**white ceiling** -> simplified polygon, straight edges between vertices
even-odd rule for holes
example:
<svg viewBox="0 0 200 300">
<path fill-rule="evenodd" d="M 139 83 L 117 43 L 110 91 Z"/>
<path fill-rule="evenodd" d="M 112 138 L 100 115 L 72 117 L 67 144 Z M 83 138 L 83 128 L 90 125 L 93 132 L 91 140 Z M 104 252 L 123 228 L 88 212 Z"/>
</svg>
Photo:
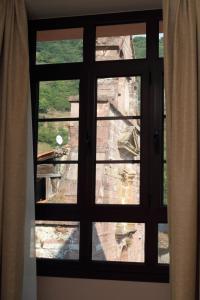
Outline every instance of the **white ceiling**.
<svg viewBox="0 0 200 300">
<path fill-rule="evenodd" d="M 25 0 L 26 2 L 28 13 L 30 19 L 35 19 L 48 18 L 70 16 L 75 16 L 106 13 L 115 12 L 135 11 L 140 10 L 145 10 L 160 9 L 162 6 L 162 0 Z"/>
</svg>

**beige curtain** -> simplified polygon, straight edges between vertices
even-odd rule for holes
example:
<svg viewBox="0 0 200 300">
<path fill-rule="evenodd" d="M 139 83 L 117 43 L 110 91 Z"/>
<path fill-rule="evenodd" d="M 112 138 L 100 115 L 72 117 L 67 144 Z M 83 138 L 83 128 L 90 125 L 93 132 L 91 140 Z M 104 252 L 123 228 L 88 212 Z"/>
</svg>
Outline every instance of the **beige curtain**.
<svg viewBox="0 0 200 300">
<path fill-rule="evenodd" d="M 198 43 L 200 31 L 198 22 L 200 18 L 200 0 L 163 0 L 164 24 L 165 46 L 164 61 L 165 83 L 167 110 L 167 146 L 169 204 L 168 205 L 168 212 L 170 231 L 170 272 L 171 300 L 195 300 L 195 294 L 197 253 L 197 215 L 198 193 L 198 138 L 199 134 L 198 127 L 198 108 L 200 104 L 199 100 L 199 85 L 200 69 L 199 62 L 200 56 Z"/>
<path fill-rule="evenodd" d="M 24 240 L 24 232 L 26 193 L 27 134 L 27 112 L 28 92 L 29 84 L 27 30 L 27 21 L 25 8 L 23 0 L 0 0 L 0 269 L 0 300 L 22 300 Z"/>
<path fill-rule="evenodd" d="M 34 175 L 33 152 L 33 146 L 32 127 L 31 104 L 31 95 L 28 102 L 27 123 L 27 156 L 26 167 L 27 172 L 26 199 L 26 208 L 25 227 L 24 256 L 23 284 L 23 295 L 22 300 L 37 300 L 37 283 L 36 268 L 35 245 L 35 213 L 34 190 Z"/>
</svg>

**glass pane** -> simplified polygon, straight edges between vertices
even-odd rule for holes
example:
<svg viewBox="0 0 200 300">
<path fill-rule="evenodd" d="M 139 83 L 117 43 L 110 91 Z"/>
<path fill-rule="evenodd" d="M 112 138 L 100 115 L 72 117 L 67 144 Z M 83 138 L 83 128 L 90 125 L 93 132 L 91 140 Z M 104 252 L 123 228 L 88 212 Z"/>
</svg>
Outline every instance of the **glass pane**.
<svg viewBox="0 0 200 300">
<path fill-rule="evenodd" d="M 163 152 L 164 152 L 163 155 L 164 160 L 166 160 L 166 118 L 164 118 L 163 123 L 164 123 L 163 126 L 164 124 L 163 128 L 164 126 L 163 135 L 164 144 L 163 147 L 164 147 Z"/>
<path fill-rule="evenodd" d="M 76 121 L 65 122 L 38 122 L 38 151 L 37 158 L 39 161 L 50 160 L 78 160 L 78 122 Z"/>
<path fill-rule="evenodd" d="M 169 245 L 168 228 L 168 224 L 164 223 L 160 223 L 159 225 L 158 223 L 158 263 L 170 264 L 169 263 L 170 259 L 169 254 Z"/>
<path fill-rule="evenodd" d="M 166 103 L 165 90 L 163 92 L 163 100 L 164 104 L 163 102 L 164 109 L 164 113 L 163 111 L 164 116 L 166 116 Z"/>
<path fill-rule="evenodd" d="M 77 203 L 77 188 L 78 168 L 78 164 L 41 164 L 37 165 L 36 198 L 37 203 L 66 203 L 64 204 L 73 203 Z"/>
<path fill-rule="evenodd" d="M 62 118 L 79 117 L 79 80 L 66 80 L 64 81 L 50 81 L 40 82 L 39 93 L 39 118 L 45 119 L 46 118 Z"/>
<path fill-rule="evenodd" d="M 69 29 L 50 30 L 44 31 L 37 31 L 36 56 L 36 64 L 51 64 L 64 63 L 83 62 L 83 28 L 71 28 Z"/>
<path fill-rule="evenodd" d="M 135 262 L 144 262 L 145 260 L 144 256 L 145 238 L 145 227 L 143 223 L 128 223 L 102 222 L 93 223 L 92 249 L 92 259 L 100 261 L 112 261 Z"/>
<path fill-rule="evenodd" d="M 164 55 L 164 40 L 163 25 L 163 21 L 160 21 L 159 24 L 159 57 L 163 57 Z"/>
<path fill-rule="evenodd" d="M 96 203 L 99 204 L 139 204 L 140 200 L 140 164 L 96 164 Z"/>
<path fill-rule="evenodd" d="M 96 158 L 98 160 L 134 160 L 132 159 L 138 160 L 140 157 L 140 121 L 138 120 L 124 119 L 126 120 L 101 120 L 97 121 L 97 135 Z"/>
<path fill-rule="evenodd" d="M 136 59 L 146 58 L 146 23 L 136 23 L 134 24 L 113 25 L 105 26 L 98 26 L 96 30 L 96 61 L 113 60 Z"/>
<path fill-rule="evenodd" d="M 136 116 L 140 115 L 141 93 L 141 76 L 135 77 L 122 77 L 108 78 L 98 79 L 97 84 L 97 117 L 118 116 Z"/>
<path fill-rule="evenodd" d="M 35 228 L 36 252 L 36 257 L 41 258 L 58 259 L 79 260 L 79 237 L 80 233 L 79 226 L 79 222 L 74 222 L 52 221 L 36 221 Z"/>
<path fill-rule="evenodd" d="M 168 201 L 168 196 L 167 181 L 167 165 L 168 164 L 164 163 L 163 172 L 163 204 L 166 205 L 167 205 Z"/>
</svg>

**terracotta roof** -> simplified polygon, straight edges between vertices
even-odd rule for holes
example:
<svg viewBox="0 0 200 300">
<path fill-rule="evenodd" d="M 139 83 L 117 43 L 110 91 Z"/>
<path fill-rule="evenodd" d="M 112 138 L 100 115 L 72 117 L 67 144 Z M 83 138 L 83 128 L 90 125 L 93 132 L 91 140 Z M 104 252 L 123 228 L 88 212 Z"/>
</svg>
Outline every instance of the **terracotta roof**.
<svg viewBox="0 0 200 300">
<path fill-rule="evenodd" d="M 37 157 L 38 160 L 44 160 L 52 158 L 54 158 L 55 154 L 55 152 L 53 151 L 49 151 L 47 152 L 39 153 Z"/>
</svg>

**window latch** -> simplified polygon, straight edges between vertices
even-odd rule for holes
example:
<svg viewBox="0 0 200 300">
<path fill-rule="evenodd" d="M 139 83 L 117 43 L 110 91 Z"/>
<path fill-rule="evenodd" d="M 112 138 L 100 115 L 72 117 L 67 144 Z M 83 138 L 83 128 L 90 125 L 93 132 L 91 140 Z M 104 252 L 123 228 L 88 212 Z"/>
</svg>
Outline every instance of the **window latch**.
<svg viewBox="0 0 200 300">
<path fill-rule="evenodd" d="M 90 136 L 88 132 L 86 132 L 85 142 L 88 148 L 91 148 L 91 140 Z"/>
</svg>

